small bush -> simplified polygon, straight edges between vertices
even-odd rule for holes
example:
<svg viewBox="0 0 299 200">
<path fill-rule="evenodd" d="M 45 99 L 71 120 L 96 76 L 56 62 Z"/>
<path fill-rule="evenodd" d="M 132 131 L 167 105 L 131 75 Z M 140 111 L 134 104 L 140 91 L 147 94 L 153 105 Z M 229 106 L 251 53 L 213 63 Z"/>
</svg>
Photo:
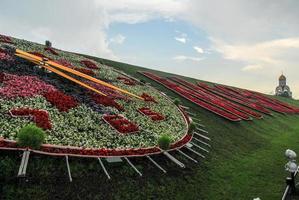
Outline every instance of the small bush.
<svg viewBox="0 0 299 200">
<path fill-rule="evenodd" d="M 171 141 L 171 138 L 167 135 L 163 135 L 159 138 L 158 143 L 159 148 L 164 149 L 162 150 L 166 150 L 169 149 Z"/>
<path fill-rule="evenodd" d="M 20 129 L 19 133 L 17 135 L 17 142 L 18 146 L 23 147 L 29 147 L 33 149 L 39 149 L 45 138 L 45 134 L 43 130 L 40 128 L 32 124 L 30 124 Z"/>
<path fill-rule="evenodd" d="M 192 122 L 189 124 L 189 128 L 188 133 L 191 134 L 192 134 L 192 133 L 196 128 L 196 126 L 194 122 Z"/>
<path fill-rule="evenodd" d="M 174 101 L 174 104 L 177 105 L 177 106 L 181 104 L 181 103 L 180 99 L 176 98 Z"/>
</svg>

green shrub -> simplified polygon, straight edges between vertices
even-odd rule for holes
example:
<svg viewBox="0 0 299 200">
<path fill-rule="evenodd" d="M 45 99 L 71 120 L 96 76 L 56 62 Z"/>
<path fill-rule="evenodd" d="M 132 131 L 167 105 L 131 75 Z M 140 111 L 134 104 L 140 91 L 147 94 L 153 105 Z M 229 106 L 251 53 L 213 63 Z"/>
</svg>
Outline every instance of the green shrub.
<svg viewBox="0 0 299 200">
<path fill-rule="evenodd" d="M 166 135 L 163 135 L 159 138 L 158 143 L 159 148 L 160 148 L 164 150 L 165 150 L 169 149 L 171 141 L 171 139 L 168 135 L 164 134 Z"/>
<path fill-rule="evenodd" d="M 45 138 L 45 134 L 43 130 L 40 128 L 32 124 L 30 124 L 20 129 L 19 133 L 17 135 L 17 142 L 18 146 L 23 147 L 29 147 L 33 149 L 39 149 Z"/>
<path fill-rule="evenodd" d="M 189 124 L 189 128 L 188 133 L 191 134 L 192 134 L 192 133 L 196 128 L 196 126 L 194 122 L 192 122 Z"/>
<path fill-rule="evenodd" d="M 181 104 L 181 103 L 180 99 L 176 98 L 174 101 L 174 104 L 177 105 L 177 106 Z"/>
</svg>

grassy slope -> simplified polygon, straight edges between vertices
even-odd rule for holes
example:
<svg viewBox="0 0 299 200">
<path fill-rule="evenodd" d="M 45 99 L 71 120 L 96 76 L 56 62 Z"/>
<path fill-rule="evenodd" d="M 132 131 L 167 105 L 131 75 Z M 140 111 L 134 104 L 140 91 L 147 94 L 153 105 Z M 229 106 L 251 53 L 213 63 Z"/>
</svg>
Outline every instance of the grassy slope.
<svg viewBox="0 0 299 200">
<path fill-rule="evenodd" d="M 118 166 L 109 165 L 108 169 L 112 176 L 112 180 L 108 181 L 96 160 L 71 158 L 70 162 L 74 183 L 68 183 L 66 168 L 63 158 L 50 158 L 36 155 L 31 158 L 28 168 L 29 183 L 20 182 L 15 178 L 21 158 L 19 153 L 0 152 L 0 184 L 3 188 L 0 192 L 0 198 L 7 199 L 193 199 L 252 199 L 259 196 L 263 199 L 275 199 L 280 198 L 284 189 L 284 177 L 287 175 L 284 170 L 285 159 L 283 153 L 287 147 L 299 152 L 299 122 L 299 116 L 286 116 L 277 114 L 273 117 L 266 117 L 262 120 L 255 120 L 251 122 L 231 123 L 182 99 L 184 104 L 191 107 L 206 126 L 212 141 L 212 149 L 207 159 L 196 165 L 184 159 L 178 155 L 174 155 L 188 165 L 186 170 L 180 169 L 165 158 L 159 156 L 154 158 L 167 169 L 168 173 L 163 175 L 145 159 L 132 160 L 145 175 L 141 179 L 125 164 Z M 112 66 L 138 78 L 150 81 L 135 72 L 141 69 L 134 66 L 104 60 L 100 60 Z M 156 83 L 151 84 L 175 97 L 176 95 Z M 291 101 L 290 102 L 299 106 L 299 101 Z M 160 75 L 168 75 L 162 72 L 155 72 Z M 187 80 L 194 81 L 194 79 L 187 78 Z"/>
<path fill-rule="evenodd" d="M 238 124 L 234 124 L 221 119 L 194 106 L 188 102 L 184 102 L 199 112 L 199 115 L 203 122 L 208 128 L 210 135 L 213 140 L 213 149 L 210 160 L 207 163 L 208 170 L 204 178 L 208 180 L 205 185 L 200 186 L 204 192 L 202 195 L 208 199 L 231 199 L 235 198 L 242 199 L 246 199 L 259 196 L 263 199 L 275 199 L 280 197 L 284 188 L 283 180 L 285 175 L 283 166 L 285 162 L 283 154 L 286 148 L 290 148 L 298 151 L 297 145 L 299 141 L 299 116 L 285 116 L 277 114 L 273 117 L 267 117 L 263 120 L 255 120 L 251 123 L 245 122 Z M 117 63 L 102 59 L 103 62 L 127 73 L 131 74 L 140 79 L 144 79 L 149 80 L 136 73 L 141 68 L 121 63 Z M 299 106 L 299 101 L 289 100 L 290 99 L 275 97 L 279 99 Z M 162 72 L 152 71 L 162 76 L 168 76 L 169 74 Z M 197 80 L 187 77 L 182 77 L 194 83 Z M 161 89 L 165 89 L 163 87 L 153 84 Z M 198 173 L 199 177 L 203 173 Z M 172 96 L 177 96 L 173 93 Z"/>
</svg>

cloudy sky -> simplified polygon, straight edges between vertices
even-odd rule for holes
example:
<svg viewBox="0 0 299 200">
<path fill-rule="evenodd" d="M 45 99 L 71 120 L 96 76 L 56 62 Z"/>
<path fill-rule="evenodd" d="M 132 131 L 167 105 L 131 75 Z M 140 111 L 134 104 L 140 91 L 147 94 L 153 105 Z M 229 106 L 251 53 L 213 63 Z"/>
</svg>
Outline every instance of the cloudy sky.
<svg viewBox="0 0 299 200">
<path fill-rule="evenodd" d="M 289 85 L 293 91 L 295 97 L 299 99 L 299 0 L 253 0 L 249 1 L 241 0 L 229 0 L 225 1 L 209 0 L 88 0 L 23 0 L 0 0 L 0 33 L 37 42 L 43 43 L 47 39 L 51 40 L 55 47 L 67 50 L 79 52 L 120 61 L 206 80 L 255 90 L 266 93 L 273 93 L 278 81 L 278 76 L 283 72 L 287 76 Z"/>
</svg>

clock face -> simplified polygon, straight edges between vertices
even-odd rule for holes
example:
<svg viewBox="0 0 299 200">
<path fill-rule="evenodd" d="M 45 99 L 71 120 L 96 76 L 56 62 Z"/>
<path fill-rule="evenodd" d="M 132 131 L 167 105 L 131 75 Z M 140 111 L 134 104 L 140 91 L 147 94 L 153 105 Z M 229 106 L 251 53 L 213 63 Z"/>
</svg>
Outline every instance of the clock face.
<svg viewBox="0 0 299 200">
<path fill-rule="evenodd" d="M 140 155 L 159 152 L 158 143 L 160 137 L 166 134 L 170 137 L 172 148 L 185 145 L 191 137 L 187 135 L 188 125 L 185 115 L 170 99 L 152 87 L 144 84 L 133 78 L 102 63 L 71 53 L 16 39 L 12 39 L 12 44 L 16 48 L 47 59 L 58 64 L 93 77 L 108 84 L 107 85 L 99 84 L 67 72 L 64 73 L 95 89 L 94 91 L 87 88 L 55 73 L 40 67 L 34 64 L 15 57 L 11 60 L 0 60 L 0 100 L 1 106 L 0 111 L 5 114 L 1 115 L 0 125 L 2 128 L 0 137 L 10 140 L 16 140 L 18 131 L 23 127 L 29 124 L 34 124 L 46 131 L 45 145 L 41 150 L 46 152 L 65 153 L 66 146 L 74 154 L 82 154 L 111 156 L 128 155 Z M 121 91 L 125 91 L 143 98 L 139 99 Z M 117 90 L 107 86 L 109 84 L 122 90 Z M 94 92 L 99 91 L 105 95 Z"/>
</svg>

